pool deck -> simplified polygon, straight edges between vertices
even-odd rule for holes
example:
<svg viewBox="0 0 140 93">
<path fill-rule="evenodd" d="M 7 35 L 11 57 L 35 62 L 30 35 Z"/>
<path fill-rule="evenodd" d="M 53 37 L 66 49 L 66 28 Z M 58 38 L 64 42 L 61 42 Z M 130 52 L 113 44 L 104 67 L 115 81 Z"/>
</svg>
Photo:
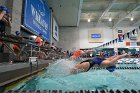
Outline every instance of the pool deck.
<svg viewBox="0 0 140 93">
<path fill-rule="evenodd" d="M 29 62 L 25 63 L 13 63 L 15 64 L 7 63 L 1 63 L 0 66 L 0 87 L 3 86 L 7 85 L 8 84 L 18 80 L 26 77 L 31 75 L 44 69 L 50 64 L 48 63 L 52 63 L 54 61 L 52 60 L 38 60 L 38 62 L 30 63 Z"/>
</svg>

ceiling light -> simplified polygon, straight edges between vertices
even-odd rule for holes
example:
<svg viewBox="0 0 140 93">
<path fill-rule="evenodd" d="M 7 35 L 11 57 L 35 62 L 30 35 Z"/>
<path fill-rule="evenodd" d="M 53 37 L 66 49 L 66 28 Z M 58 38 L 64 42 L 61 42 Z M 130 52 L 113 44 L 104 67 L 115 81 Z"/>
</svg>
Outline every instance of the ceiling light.
<svg viewBox="0 0 140 93">
<path fill-rule="evenodd" d="M 131 17 L 130 20 L 133 21 L 134 19 L 131 13 Z"/>
<path fill-rule="evenodd" d="M 88 23 L 89 22 L 92 20 L 88 19 Z"/>
<path fill-rule="evenodd" d="M 132 17 L 129 19 L 132 21 L 135 19 Z"/>
<path fill-rule="evenodd" d="M 112 18 L 109 18 L 110 23 L 112 20 Z"/>
<path fill-rule="evenodd" d="M 109 20 L 111 23 L 112 20 L 111 13 L 109 16 Z"/>
</svg>

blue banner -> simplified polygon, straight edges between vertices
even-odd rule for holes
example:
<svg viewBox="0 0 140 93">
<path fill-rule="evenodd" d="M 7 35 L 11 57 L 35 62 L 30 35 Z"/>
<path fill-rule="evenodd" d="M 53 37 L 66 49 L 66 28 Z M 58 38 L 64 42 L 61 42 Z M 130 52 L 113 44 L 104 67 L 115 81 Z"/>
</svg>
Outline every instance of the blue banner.
<svg viewBox="0 0 140 93">
<path fill-rule="evenodd" d="M 101 34 L 91 34 L 91 38 L 101 38 Z"/>
<path fill-rule="evenodd" d="M 137 37 L 130 37 L 130 40 L 137 40 Z"/>
<path fill-rule="evenodd" d="M 24 15 L 24 25 L 31 30 L 37 34 L 41 33 L 45 39 L 49 42 L 50 42 L 50 27 L 51 21 L 50 23 L 51 19 L 50 21 L 51 14 L 50 10 L 46 3 L 42 0 L 25 0 L 25 4 Z"/>
<path fill-rule="evenodd" d="M 118 40 L 118 42 L 123 42 L 123 37 L 119 37 Z"/>
<path fill-rule="evenodd" d="M 137 46 L 137 43 L 135 42 L 131 42 L 130 45 L 133 46 Z"/>
</svg>

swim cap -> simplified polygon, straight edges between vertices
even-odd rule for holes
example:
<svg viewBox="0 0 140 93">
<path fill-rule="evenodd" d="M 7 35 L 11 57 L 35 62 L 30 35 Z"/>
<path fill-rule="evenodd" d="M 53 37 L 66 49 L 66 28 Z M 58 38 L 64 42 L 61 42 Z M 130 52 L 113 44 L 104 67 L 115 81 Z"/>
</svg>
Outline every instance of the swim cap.
<svg viewBox="0 0 140 93">
<path fill-rule="evenodd" d="M 20 31 L 17 31 L 15 32 L 16 36 L 20 35 Z"/>
<path fill-rule="evenodd" d="M 111 72 L 115 71 L 116 67 L 117 66 L 112 66 L 105 68 L 110 72 Z"/>
<path fill-rule="evenodd" d="M 41 32 L 39 35 L 40 36 L 42 36 Z"/>
<path fill-rule="evenodd" d="M 6 11 L 6 13 L 9 13 L 9 9 L 5 6 L 4 5 L 0 6 L 0 11 Z"/>
</svg>

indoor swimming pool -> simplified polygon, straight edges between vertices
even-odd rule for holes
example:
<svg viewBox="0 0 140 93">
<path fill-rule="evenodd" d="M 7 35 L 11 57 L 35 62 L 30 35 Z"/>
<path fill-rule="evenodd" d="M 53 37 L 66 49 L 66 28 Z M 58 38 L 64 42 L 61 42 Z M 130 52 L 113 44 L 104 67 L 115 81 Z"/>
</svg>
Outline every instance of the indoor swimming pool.
<svg viewBox="0 0 140 93">
<path fill-rule="evenodd" d="M 77 90 L 111 90 L 109 89 L 115 90 L 120 89 L 118 90 L 123 90 L 127 89 L 129 90 L 133 89 L 135 90 L 139 90 L 140 86 L 140 65 L 138 64 L 117 64 L 117 68 L 114 72 L 110 72 L 105 69 L 91 69 L 90 71 L 76 74 L 67 74 L 68 70 L 69 67 L 70 69 L 72 64 L 70 62 L 69 66 L 64 68 L 65 63 L 63 62 L 58 62 L 58 63 L 54 65 L 49 67 L 45 70 L 30 80 L 23 83 L 21 83 L 12 88 L 11 90 L 61 90 L 65 91 L 68 90 L 72 91 Z M 128 68 L 125 69 L 126 65 Z M 133 69 L 128 69 L 131 68 Z"/>
</svg>

